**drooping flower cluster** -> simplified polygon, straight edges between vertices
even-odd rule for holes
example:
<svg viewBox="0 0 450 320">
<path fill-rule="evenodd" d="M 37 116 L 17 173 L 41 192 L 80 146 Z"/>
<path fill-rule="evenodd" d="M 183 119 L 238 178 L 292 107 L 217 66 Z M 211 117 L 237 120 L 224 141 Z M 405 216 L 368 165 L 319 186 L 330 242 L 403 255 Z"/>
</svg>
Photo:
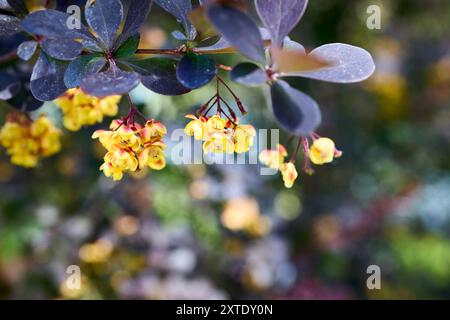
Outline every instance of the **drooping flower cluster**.
<svg viewBox="0 0 450 320">
<path fill-rule="evenodd" d="M 58 152 L 61 147 L 60 141 L 61 131 L 46 117 L 41 115 L 34 121 L 24 114 L 20 113 L 9 113 L 6 123 L 0 130 L 0 142 L 7 152 L 11 157 L 11 163 L 25 167 L 35 167 L 41 157 L 48 157 Z"/>
<path fill-rule="evenodd" d="M 303 170 L 308 173 L 313 173 L 309 161 L 317 165 L 321 165 L 332 162 L 336 158 L 341 156 L 342 152 L 336 149 L 334 142 L 330 138 L 318 137 L 317 135 L 313 135 L 313 142 L 310 148 L 308 148 L 308 140 L 305 138 L 300 138 L 299 145 L 301 141 L 303 143 L 305 159 L 305 163 Z M 280 170 L 286 188 L 291 188 L 298 176 L 298 174 L 294 163 L 296 155 L 295 153 L 289 162 L 284 162 L 288 154 L 285 147 L 278 143 L 277 150 L 263 150 L 259 155 L 259 161 L 274 170 Z"/>
<path fill-rule="evenodd" d="M 66 91 L 64 95 L 61 96 L 54 101 L 57 106 L 64 112 L 63 124 L 68 130 L 75 131 L 79 130 L 83 126 L 96 124 L 103 121 L 104 116 L 115 116 L 118 111 L 118 104 L 121 98 L 119 95 L 108 96 L 103 98 L 99 98 L 88 95 L 78 88 L 74 88 Z"/>
<path fill-rule="evenodd" d="M 164 168 L 166 164 L 164 150 L 166 146 L 162 140 L 167 132 L 166 127 L 160 122 L 153 120 L 149 120 L 143 125 L 133 122 L 125 118 L 113 120 L 110 126 L 110 130 L 98 130 L 93 133 L 92 138 L 98 139 L 103 146 L 108 151 L 104 157 L 104 162 L 100 168 L 106 176 L 111 177 L 115 180 L 121 180 L 124 172 L 129 171 L 134 172 L 134 171 L 148 167 L 154 170 L 160 170 Z"/>
<path fill-rule="evenodd" d="M 184 128 L 186 135 L 193 136 L 197 140 L 204 141 L 203 146 L 204 153 L 243 153 L 248 151 L 253 144 L 253 141 L 256 134 L 256 131 L 254 127 L 250 125 L 239 125 L 237 122 L 222 118 L 217 114 L 211 117 L 203 116 L 197 117 L 191 114 L 185 117 L 192 120 Z"/>
</svg>

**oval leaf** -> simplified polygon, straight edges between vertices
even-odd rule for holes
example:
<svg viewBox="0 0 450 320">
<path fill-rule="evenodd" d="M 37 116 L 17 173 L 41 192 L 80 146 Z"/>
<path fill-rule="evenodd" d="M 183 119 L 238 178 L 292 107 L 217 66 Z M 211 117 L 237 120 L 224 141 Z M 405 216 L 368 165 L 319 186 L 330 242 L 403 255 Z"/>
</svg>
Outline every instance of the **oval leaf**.
<svg viewBox="0 0 450 320">
<path fill-rule="evenodd" d="M 22 23 L 23 29 L 32 34 L 41 35 L 50 38 L 59 38 L 74 39 L 78 38 L 87 39 L 92 39 L 92 36 L 83 24 L 80 29 L 69 29 L 67 22 L 70 17 L 68 14 L 55 10 L 38 10 L 26 16 L 26 17 Z"/>
<path fill-rule="evenodd" d="M 67 68 L 65 73 L 64 78 L 65 85 L 69 88 L 73 88 L 79 86 L 82 79 L 86 77 L 91 74 L 97 73 L 105 66 L 106 62 L 105 58 L 92 55 L 84 55 L 77 58 L 70 63 Z"/>
<path fill-rule="evenodd" d="M 10 36 L 20 32 L 22 29 L 21 25 L 21 21 L 19 18 L 12 16 L 0 14 L 0 36 Z"/>
<path fill-rule="evenodd" d="M 375 72 L 375 64 L 369 52 L 361 48 L 346 44 L 336 43 L 324 45 L 313 50 L 310 54 L 320 59 L 325 60 L 331 63 L 330 67 L 325 68 L 315 71 L 292 73 L 286 73 L 286 76 L 297 76 L 337 83 L 353 83 L 362 81 L 370 77 Z"/>
<path fill-rule="evenodd" d="M 64 74 L 67 64 L 63 62 L 49 58 L 43 53 L 41 53 L 33 69 L 30 81 L 31 92 L 35 98 L 41 101 L 50 101 L 55 99 L 67 90 L 67 89 L 64 83 Z"/>
<path fill-rule="evenodd" d="M 265 59 L 264 45 L 258 28 L 252 19 L 245 13 L 233 7 L 220 5 L 212 5 L 207 7 L 207 16 L 215 28 L 222 34 L 225 39 L 246 56 L 253 60 L 264 63 Z"/>
<path fill-rule="evenodd" d="M 121 1 L 117 0 L 88 0 L 85 9 L 85 16 L 88 24 L 101 40 L 107 49 L 111 49 L 113 45 L 114 39 L 123 17 L 123 7 Z"/>
<path fill-rule="evenodd" d="M 69 61 L 74 59 L 80 55 L 82 50 L 83 46 L 80 42 L 75 41 L 71 39 L 46 39 L 42 44 L 42 49 L 51 57 L 60 60 L 64 60 Z"/>
<path fill-rule="evenodd" d="M 242 53 L 251 59 L 260 62 L 265 62 L 264 45 L 258 28 L 251 18 L 246 14 L 236 8 L 218 5 L 211 5 L 207 10 L 208 18 L 214 26 L 223 36 L 223 37 Z"/>
<path fill-rule="evenodd" d="M 329 62 L 314 55 L 307 55 L 301 48 L 300 50 L 294 49 L 283 49 L 276 47 L 272 47 L 271 51 L 273 60 L 276 64 L 277 71 L 282 73 L 287 72 L 298 72 L 315 70 L 330 66 Z"/>
<path fill-rule="evenodd" d="M 189 20 L 188 15 L 192 8 L 191 0 L 154 0 L 158 5 L 166 11 L 173 15 L 177 20 L 181 22 L 189 40 L 194 40 L 197 34 L 195 27 L 191 24 Z"/>
<path fill-rule="evenodd" d="M 259 85 L 265 83 L 268 79 L 266 72 L 258 66 L 252 63 L 241 63 L 234 67 L 230 74 L 230 78 L 234 81 L 241 84 L 246 85 Z"/>
<path fill-rule="evenodd" d="M 287 130 L 296 135 L 307 135 L 313 132 L 319 125 L 321 121 L 321 114 L 317 104 L 311 97 L 289 86 L 289 84 L 283 81 L 277 81 L 271 87 L 271 91 L 272 109 L 275 116 L 280 125 Z"/>
<path fill-rule="evenodd" d="M 135 72 L 129 72 L 123 71 L 114 66 L 107 71 L 88 75 L 88 76 L 81 80 L 80 88 L 88 94 L 99 97 L 103 97 L 113 95 L 121 95 L 127 93 L 136 87 L 140 82 L 140 76 Z"/>
<path fill-rule="evenodd" d="M 284 39 L 296 25 L 300 20 L 306 9 L 308 2 L 307 0 L 292 0 L 288 1 L 276 0 L 255 0 L 256 8 L 259 16 L 271 35 L 271 38 L 274 43 L 279 46 L 282 44 Z"/>
<path fill-rule="evenodd" d="M 18 48 L 17 49 L 17 56 L 21 59 L 27 61 L 33 56 L 37 48 L 38 43 L 37 42 L 32 40 L 33 41 L 26 41 L 20 44 Z"/>
<path fill-rule="evenodd" d="M 21 87 L 21 84 L 19 80 L 15 77 L 9 74 L 4 72 L 0 72 L 0 100 L 8 100 L 12 98 L 17 94 Z"/>
<path fill-rule="evenodd" d="M 202 55 L 198 55 L 194 53 L 187 53 L 180 61 L 177 68 L 177 77 L 181 84 L 187 88 L 191 89 L 195 89 L 201 87 L 205 85 L 212 80 L 217 73 L 216 63 L 213 60 Z"/>
<path fill-rule="evenodd" d="M 178 81 L 176 73 L 178 62 L 178 60 L 171 58 L 164 58 L 157 57 L 141 60 L 129 60 L 124 62 L 142 75 L 141 80 L 142 84 L 149 89 L 159 94 L 170 96 L 181 95 L 190 92 L 191 90 L 185 87 Z"/>
<path fill-rule="evenodd" d="M 124 12 L 126 12 L 126 16 L 123 28 L 117 41 L 116 40 L 115 49 L 121 46 L 123 42 L 127 40 L 130 36 L 134 35 L 140 31 L 140 29 L 146 20 L 149 13 L 151 9 L 152 4 L 152 0 L 129 0 L 123 3 L 124 7 Z"/>
</svg>

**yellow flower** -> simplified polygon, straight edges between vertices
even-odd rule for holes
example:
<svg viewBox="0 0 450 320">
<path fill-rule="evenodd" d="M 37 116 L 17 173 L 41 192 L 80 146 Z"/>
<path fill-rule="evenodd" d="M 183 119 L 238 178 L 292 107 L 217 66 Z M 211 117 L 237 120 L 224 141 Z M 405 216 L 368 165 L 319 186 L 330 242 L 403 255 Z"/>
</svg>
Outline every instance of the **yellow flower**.
<svg viewBox="0 0 450 320">
<path fill-rule="evenodd" d="M 139 167 L 143 169 L 146 165 L 152 169 L 157 170 L 162 170 L 165 166 L 166 164 L 165 155 L 162 147 L 157 145 L 151 145 L 143 150 L 140 154 L 139 157 Z"/>
<path fill-rule="evenodd" d="M 253 144 L 253 140 L 256 134 L 256 131 L 254 127 L 250 125 L 237 125 L 234 130 L 234 140 L 235 152 L 237 153 L 241 153 L 249 151 L 250 148 Z"/>
<path fill-rule="evenodd" d="M 293 185 L 298 176 L 298 174 L 294 164 L 291 162 L 287 162 L 289 163 L 283 163 L 280 167 L 280 171 L 281 171 L 285 187 L 290 189 Z"/>
<path fill-rule="evenodd" d="M 157 140 L 162 138 L 163 137 L 167 134 L 167 130 L 165 126 L 161 122 L 153 120 L 148 120 L 150 121 L 147 121 L 144 127 L 140 130 L 140 134 L 144 143 L 146 143 L 153 140 Z"/>
<path fill-rule="evenodd" d="M 206 121 L 206 130 L 209 132 L 215 132 L 220 131 L 225 129 L 227 122 L 223 117 L 222 119 L 219 115 L 215 115 Z"/>
<path fill-rule="evenodd" d="M 116 145 L 114 145 L 110 151 L 106 154 L 104 158 L 105 162 L 111 163 L 112 164 L 123 171 L 127 170 L 134 171 L 138 168 L 138 161 L 134 153 L 134 152 L 126 150 Z"/>
<path fill-rule="evenodd" d="M 186 135 L 190 136 L 194 136 L 195 140 L 203 140 L 205 131 L 206 129 L 206 124 L 204 120 L 204 118 L 198 118 L 193 115 L 187 115 L 184 117 L 191 119 L 192 119 L 185 127 L 184 132 L 185 130 Z"/>
<path fill-rule="evenodd" d="M 115 167 L 113 164 L 106 162 L 100 166 L 100 170 L 104 172 L 105 176 L 110 177 L 115 181 L 121 180 L 123 176 L 123 171 L 119 168 Z"/>
<path fill-rule="evenodd" d="M 217 132 L 212 134 L 212 135 L 208 140 L 204 142 L 203 147 L 204 152 L 209 153 L 211 152 L 216 153 L 230 153 L 230 154 L 234 152 L 234 144 L 231 138 L 225 133 L 224 133 Z"/>
<path fill-rule="evenodd" d="M 41 116 L 34 121 L 23 114 L 17 113 L 13 113 L 8 116 L 7 122 L 0 131 L 0 143 L 5 147 L 7 152 L 11 157 L 11 163 L 25 167 L 33 167 L 37 165 L 40 157 L 48 157 L 58 152 L 61 149 L 60 138 L 61 133 L 48 118 Z"/>
<path fill-rule="evenodd" d="M 321 138 L 314 140 L 309 152 L 309 156 L 311 160 L 314 164 L 319 165 L 332 162 L 335 155 L 336 150 L 334 142 L 328 138 Z"/>
<path fill-rule="evenodd" d="M 87 95 L 80 88 L 74 88 L 66 91 L 66 93 L 54 101 L 57 106 L 62 110 L 64 115 L 63 122 L 64 125 L 68 130 L 75 131 L 79 130 L 82 126 L 95 124 L 103 121 L 104 116 L 113 116 L 117 114 L 118 110 L 118 104 L 121 97 L 117 95 L 100 98 Z"/>
<path fill-rule="evenodd" d="M 272 169 L 278 170 L 283 163 L 286 156 L 287 156 L 287 152 L 284 146 L 280 144 L 277 145 L 277 150 L 267 150 L 267 149 L 260 152 L 259 157 L 259 161 L 265 165 Z"/>
</svg>

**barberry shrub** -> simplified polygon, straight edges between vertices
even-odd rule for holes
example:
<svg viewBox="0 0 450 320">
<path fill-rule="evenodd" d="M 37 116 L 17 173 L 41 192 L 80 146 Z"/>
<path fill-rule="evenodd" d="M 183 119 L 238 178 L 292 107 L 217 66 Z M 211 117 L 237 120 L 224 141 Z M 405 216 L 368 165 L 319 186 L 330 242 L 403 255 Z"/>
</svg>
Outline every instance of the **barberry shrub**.
<svg viewBox="0 0 450 320">
<path fill-rule="evenodd" d="M 325 44 L 309 52 L 299 43 L 289 38 L 289 34 L 301 19 L 307 7 L 308 0 L 255 0 L 253 4 L 242 0 L 168 0 L 102 0 L 74 1 L 65 0 L 45 1 L 43 7 L 29 4 L 34 1 L 14 0 L 0 0 L 0 98 L 21 113 L 37 110 L 46 101 L 54 100 L 64 113 L 64 126 L 71 131 L 102 121 L 104 116 L 117 115 L 117 103 L 121 96 L 126 96 L 130 106 L 130 114 L 111 123 L 111 131 L 95 132 L 93 138 L 99 138 L 108 151 L 101 169 L 117 181 L 127 169 L 133 171 L 146 165 L 160 170 L 164 163 L 162 135 L 155 128 L 156 120 L 146 119 L 140 124 L 135 121 L 134 115 L 143 116 L 133 105 L 128 93 L 140 84 L 159 94 L 170 96 L 182 95 L 215 81 L 217 93 L 199 109 L 196 115 L 186 115 L 190 120 L 185 129 L 186 134 L 204 142 L 204 152 L 246 152 L 252 146 L 255 130 L 252 126 L 239 124 L 238 112 L 245 115 L 246 111 L 239 98 L 232 90 L 225 77 L 242 86 L 260 86 L 267 90 L 273 115 L 281 127 L 299 139 L 297 148 L 289 161 L 285 162 L 287 151 L 282 145 L 275 150 L 264 150 L 259 157 L 262 162 L 281 171 L 286 187 L 291 187 L 298 175 L 294 163 L 298 149 L 303 149 L 305 156 L 304 171 L 311 172 L 310 163 L 324 164 L 341 155 L 330 139 L 321 137 L 314 132 L 321 122 L 320 108 L 313 98 L 289 85 L 284 78 L 299 77 L 337 83 L 354 83 L 367 79 L 375 70 L 373 59 L 366 50 L 348 44 L 338 43 Z M 174 30 L 171 35 L 181 43 L 178 47 L 166 49 L 156 48 L 139 48 L 141 28 L 150 12 L 153 2 L 172 15 L 179 22 L 180 30 Z M 241 54 L 242 62 L 232 67 L 219 64 L 212 58 L 217 54 Z M 74 18 L 67 13 L 67 8 L 74 4 L 84 9 L 84 15 L 74 28 L 69 22 Z M 220 89 L 230 91 L 235 107 L 221 96 Z M 254 5 L 259 19 L 251 16 L 249 8 Z M 150 129 L 155 136 L 146 135 Z M 29 167 L 35 162 L 27 161 Z M 20 122 L 29 126 L 29 121 Z M 309 140 L 314 141 L 310 149 Z"/>
</svg>

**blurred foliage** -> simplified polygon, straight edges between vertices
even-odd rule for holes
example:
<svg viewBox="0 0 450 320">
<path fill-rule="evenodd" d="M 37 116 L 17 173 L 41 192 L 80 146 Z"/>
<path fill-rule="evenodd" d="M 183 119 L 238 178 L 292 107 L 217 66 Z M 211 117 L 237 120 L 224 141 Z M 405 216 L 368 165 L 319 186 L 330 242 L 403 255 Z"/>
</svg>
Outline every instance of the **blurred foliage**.
<svg viewBox="0 0 450 320">
<path fill-rule="evenodd" d="M 341 86 L 297 79 L 293 84 L 316 97 L 322 109 L 324 120 L 319 133 L 333 138 L 345 155 L 333 164 L 318 168 L 313 176 L 302 175 L 293 190 L 286 191 L 279 176 L 260 176 L 257 165 L 170 165 L 163 171 L 131 176 L 116 184 L 98 172 L 101 155 L 97 144 L 90 140 L 91 133 L 102 125 L 64 134 L 62 153 L 46 160 L 34 171 L 11 166 L 3 151 L 0 160 L 0 299 L 86 298 L 150 298 L 154 299 L 179 298 L 274 298 L 307 299 L 450 298 L 450 258 L 450 147 L 450 43 L 450 2 L 442 0 L 397 0 L 358 1 L 316 0 L 311 2 L 305 15 L 292 37 L 310 49 L 327 42 L 345 42 L 367 48 L 377 61 L 377 73 L 362 85 Z M 168 123 L 169 132 L 185 125 L 183 115 L 191 112 L 212 94 L 213 88 L 207 87 L 181 97 L 173 98 L 163 97 L 140 88 L 133 92 L 133 97 L 148 116 Z M 249 112 L 244 120 L 258 128 L 276 128 L 264 106 L 263 91 L 235 86 Z M 169 35 L 177 26 L 168 14 L 156 8 L 149 17 L 144 47 L 153 47 L 174 41 Z M 365 25 L 367 5 L 376 3 L 382 7 L 382 30 L 368 30 Z M 66 267 L 79 264 L 82 274 L 82 290 L 70 290 L 66 285 Z M 382 290 L 368 290 L 366 268 L 372 264 L 381 266 Z M 59 110 L 49 102 L 42 110 L 61 124 Z M 235 57 L 223 57 L 223 64 L 233 65 L 239 60 Z M 7 108 L 1 108 L 1 118 L 5 118 Z M 157 30 L 155 20 L 165 30 Z"/>
</svg>

